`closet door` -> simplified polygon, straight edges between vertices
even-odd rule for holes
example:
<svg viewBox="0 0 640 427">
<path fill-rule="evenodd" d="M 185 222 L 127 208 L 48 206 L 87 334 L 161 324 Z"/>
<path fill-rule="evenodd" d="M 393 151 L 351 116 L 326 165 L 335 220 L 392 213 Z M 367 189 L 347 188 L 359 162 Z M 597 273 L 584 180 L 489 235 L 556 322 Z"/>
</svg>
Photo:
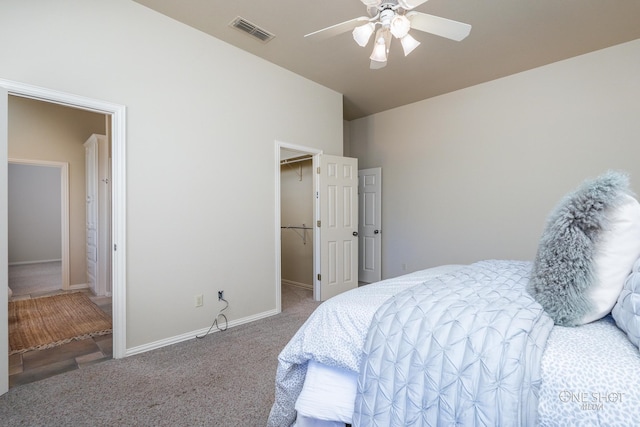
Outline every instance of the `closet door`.
<svg viewBox="0 0 640 427">
<path fill-rule="evenodd" d="M 359 171 L 359 280 L 364 282 L 371 283 L 376 282 L 381 280 L 381 242 L 382 238 L 381 233 L 381 194 L 382 190 L 381 181 L 381 168 L 371 168 Z"/>
<path fill-rule="evenodd" d="M 320 165 L 319 172 L 320 252 L 321 275 L 319 279 L 320 287 L 320 297 L 322 301 L 358 286 L 358 176 L 357 159 L 326 155 L 319 155 Z"/>
</svg>

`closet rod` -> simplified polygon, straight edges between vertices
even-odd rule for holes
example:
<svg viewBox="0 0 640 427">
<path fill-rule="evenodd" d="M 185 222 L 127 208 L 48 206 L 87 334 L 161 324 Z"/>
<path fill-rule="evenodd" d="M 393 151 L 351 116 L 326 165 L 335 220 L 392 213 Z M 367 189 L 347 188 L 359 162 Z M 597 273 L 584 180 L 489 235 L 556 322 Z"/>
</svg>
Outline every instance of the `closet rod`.
<svg viewBox="0 0 640 427">
<path fill-rule="evenodd" d="M 311 160 L 312 158 L 312 156 L 307 156 L 305 157 L 289 159 L 282 160 L 280 163 L 281 165 L 295 163 L 307 160 Z"/>
<path fill-rule="evenodd" d="M 281 226 L 281 229 L 299 229 L 308 230 L 312 230 L 312 228 L 311 227 L 301 226 L 303 227 L 297 226 Z"/>
</svg>

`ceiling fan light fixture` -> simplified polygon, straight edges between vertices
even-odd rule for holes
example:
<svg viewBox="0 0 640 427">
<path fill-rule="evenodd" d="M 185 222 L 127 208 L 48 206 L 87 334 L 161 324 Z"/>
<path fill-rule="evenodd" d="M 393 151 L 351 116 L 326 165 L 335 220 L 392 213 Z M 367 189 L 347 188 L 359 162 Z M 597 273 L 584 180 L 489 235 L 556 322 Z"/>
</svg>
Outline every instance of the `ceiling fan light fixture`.
<svg viewBox="0 0 640 427">
<path fill-rule="evenodd" d="M 409 55 L 412 51 L 420 45 L 420 42 L 418 41 L 409 34 L 406 34 L 405 36 L 401 38 L 401 42 L 405 56 Z"/>
<path fill-rule="evenodd" d="M 460 42 L 470 34 L 471 25 L 445 18 L 412 10 L 429 0 L 360 0 L 367 8 L 368 17 L 362 16 L 304 35 L 310 39 L 319 40 L 351 31 L 354 39 L 361 47 L 367 46 L 375 31 L 373 51 L 370 56 L 370 69 L 379 69 L 386 66 L 390 47 L 393 37 L 400 40 L 406 57 L 421 44 L 408 33 L 410 32 L 421 31 Z"/>
<path fill-rule="evenodd" d="M 374 48 L 370 57 L 372 61 L 382 62 L 386 62 L 387 60 L 386 44 L 384 38 L 385 37 L 379 37 L 374 45 Z"/>
<path fill-rule="evenodd" d="M 406 16 L 396 14 L 391 20 L 389 29 L 395 38 L 401 39 L 407 35 L 411 27 L 411 24 L 409 20 Z"/>
<path fill-rule="evenodd" d="M 370 22 L 369 23 L 356 27 L 353 31 L 353 37 L 357 44 L 363 47 L 367 45 L 375 29 L 375 25 Z"/>
</svg>

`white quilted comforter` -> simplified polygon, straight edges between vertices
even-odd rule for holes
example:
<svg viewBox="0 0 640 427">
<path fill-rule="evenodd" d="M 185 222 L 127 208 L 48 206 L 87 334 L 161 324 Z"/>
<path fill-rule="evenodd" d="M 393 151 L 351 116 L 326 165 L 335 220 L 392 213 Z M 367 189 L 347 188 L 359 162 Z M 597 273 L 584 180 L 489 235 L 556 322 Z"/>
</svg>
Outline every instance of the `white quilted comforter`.
<svg viewBox="0 0 640 427">
<path fill-rule="evenodd" d="M 530 269 L 530 263 L 511 261 L 483 261 L 435 278 L 406 290 L 389 299 L 375 314 L 365 345 L 365 355 L 360 371 L 353 424 L 359 426 L 429 426 L 444 425 L 489 426 L 505 425 L 530 426 L 537 425 L 538 394 L 541 381 L 541 359 L 553 322 L 540 305 L 525 291 Z"/>
</svg>

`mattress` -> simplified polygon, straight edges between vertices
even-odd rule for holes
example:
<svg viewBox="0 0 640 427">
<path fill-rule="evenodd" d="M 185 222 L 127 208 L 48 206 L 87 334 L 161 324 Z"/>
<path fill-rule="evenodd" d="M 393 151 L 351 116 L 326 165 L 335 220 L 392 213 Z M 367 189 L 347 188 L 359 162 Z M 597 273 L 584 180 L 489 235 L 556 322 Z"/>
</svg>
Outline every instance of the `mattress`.
<svg viewBox="0 0 640 427">
<path fill-rule="evenodd" d="M 308 365 L 303 389 L 296 402 L 295 408 L 297 412 L 297 418 L 296 427 L 327 427 L 342 426 L 346 423 L 351 423 L 357 390 L 358 374 L 349 370 L 325 365 L 311 360 Z"/>
<path fill-rule="evenodd" d="M 349 370 L 326 365 L 310 360 L 302 391 L 297 400 L 295 406 L 297 413 L 296 427 L 326 427 L 343 426 L 347 423 L 351 423 L 352 419 L 357 389 L 358 374 Z"/>
</svg>

